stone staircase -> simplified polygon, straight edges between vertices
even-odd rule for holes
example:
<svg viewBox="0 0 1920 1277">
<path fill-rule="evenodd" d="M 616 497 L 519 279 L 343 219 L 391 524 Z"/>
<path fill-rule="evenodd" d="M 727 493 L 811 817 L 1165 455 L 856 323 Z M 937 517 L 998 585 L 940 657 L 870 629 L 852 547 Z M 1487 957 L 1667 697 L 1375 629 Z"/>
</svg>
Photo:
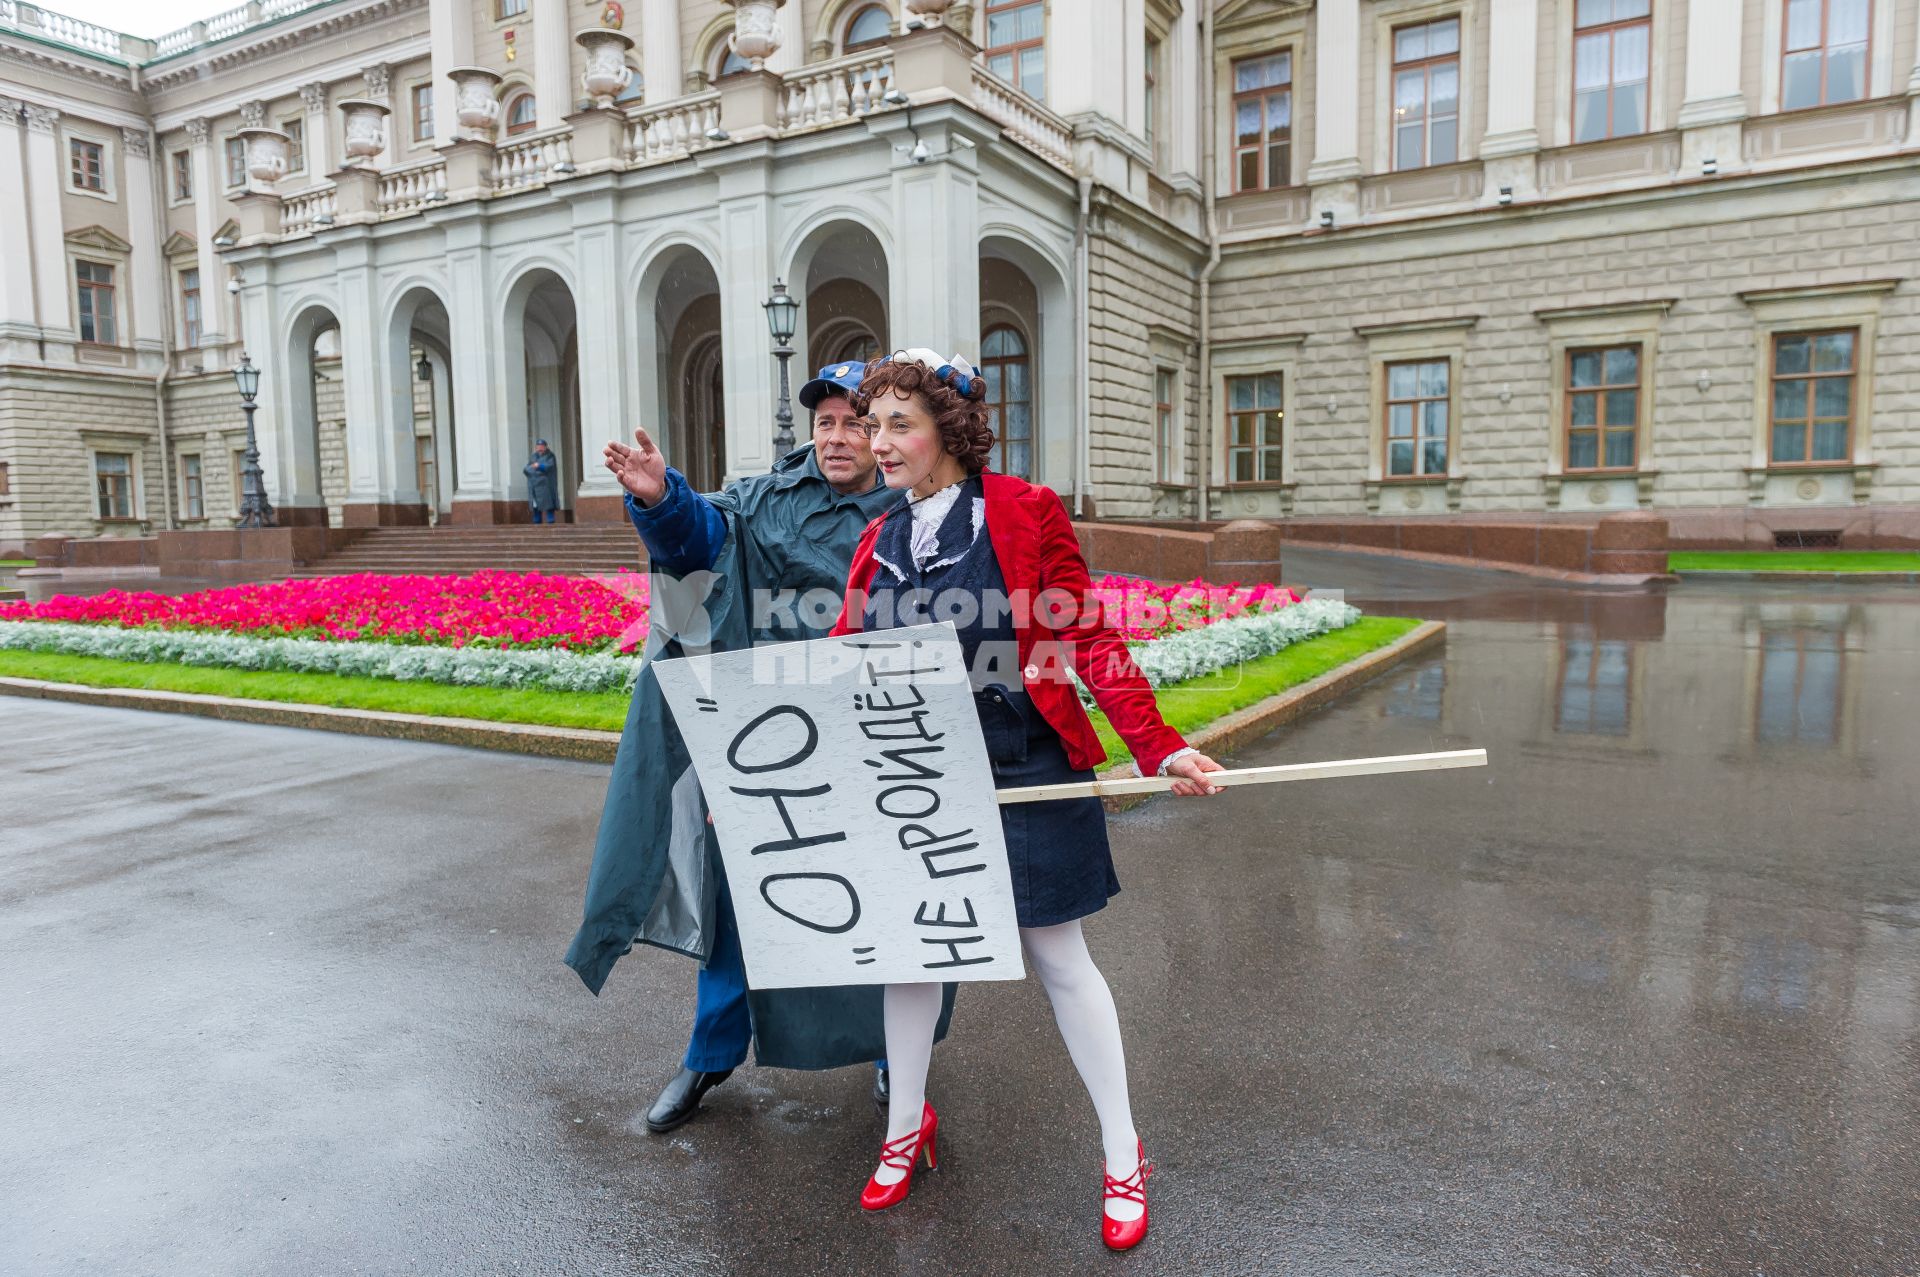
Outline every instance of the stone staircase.
<svg viewBox="0 0 1920 1277">
<path fill-rule="evenodd" d="M 645 550 L 632 526 L 621 524 L 499 525 L 462 527 L 372 528 L 350 544 L 295 572 L 300 578 L 365 573 L 390 574 L 470 574 L 484 569 L 578 575 L 645 569 Z"/>
</svg>

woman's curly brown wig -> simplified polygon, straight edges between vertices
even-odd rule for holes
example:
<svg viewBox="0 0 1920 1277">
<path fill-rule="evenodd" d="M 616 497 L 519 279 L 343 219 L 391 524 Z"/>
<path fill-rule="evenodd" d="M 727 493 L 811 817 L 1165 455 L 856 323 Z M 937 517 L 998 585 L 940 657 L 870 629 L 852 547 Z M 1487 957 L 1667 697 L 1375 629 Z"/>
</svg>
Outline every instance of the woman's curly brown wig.
<svg viewBox="0 0 1920 1277">
<path fill-rule="evenodd" d="M 869 363 L 859 389 L 851 399 L 855 412 L 866 415 L 874 398 L 889 391 L 904 396 L 918 396 L 935 421 L 945 451 L 960 461 L 969 476 L 983 471 L 992 453 L 995 437 L 988 423 L 984 380 L 976 377 L 971 385 L 972 395 L 962 394 L 951 381 L 940 378 L 933 369 L 916 362 L 894 362 L 884 357 Z"/>
</svg>

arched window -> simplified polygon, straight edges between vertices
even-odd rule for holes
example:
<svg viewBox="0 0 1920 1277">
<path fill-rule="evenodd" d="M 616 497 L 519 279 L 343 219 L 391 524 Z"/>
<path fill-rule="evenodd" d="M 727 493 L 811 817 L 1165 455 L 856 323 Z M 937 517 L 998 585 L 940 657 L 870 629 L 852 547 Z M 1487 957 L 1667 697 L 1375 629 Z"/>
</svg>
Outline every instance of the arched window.
<svg viewBox="0 0 1920 1277">
<path fill-rule="evenodd" d="M 981 371 L 986 384 L 986 402 L 989 409 L 989 423 L 996 436 L 993 467 L 1000 472 L 1028 479 L 1032 478 L 1032 450 L 1031 383 L 1028 345 L 1019 331 L 1011 325 L 1001 324 L 989 328 L 983 337 Z"/>
<path fill-rule="evenodd" d="M 842 341 L 831 357 L 833 363 L 866 363 L 877 357 L 879 350 L 879 342 L 869 334 L 863 332 L 851 336 Z"/>
<path fill-rule="evenodd" d="M 715 58 L 716 69 L 714 79 L 718 80 L 751 70 L 750 63 L 735 53 L 728 42 L 722 41 Z"/>
<path fill-rule="evenodd" d="M 617 97 L 617 101 L 622 102 L 639 101 L 644 95 L 644 81 L 640 69 L 629 63 L 628 69 L 631 75 L 626 86 Z"/>
<path fill-rule="evenodd" d="M 535 126 L 537 114 L 537 103 L 533 93 L 524 91 L 508 99 L 504 112 L 505 132 L 510 135 L 531 131 Z"/>
<path fill-rule="evenodd" d="M 859 9 L 850 19 L 843 29 L 842 52 L 849 52 L 887 40 L 893 33 L 892 15 L 884 4 L 871 4 Z"/>
</svg>

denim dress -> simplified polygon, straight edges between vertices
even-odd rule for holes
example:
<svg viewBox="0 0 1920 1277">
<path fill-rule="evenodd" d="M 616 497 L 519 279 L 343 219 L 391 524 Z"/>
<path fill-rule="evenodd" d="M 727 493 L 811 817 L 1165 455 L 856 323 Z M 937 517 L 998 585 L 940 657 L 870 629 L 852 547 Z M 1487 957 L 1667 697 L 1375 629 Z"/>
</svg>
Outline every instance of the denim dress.
<svg viewBox="0 0 1920 1277">
<path fill-rule="evenodd" d="M 911 505 L 906 500 L 889 511 L 874 548 L 876 566 L 861 624 L 867 632 L 953 619 L 967 664 L 982 732 L 997 789 L 1095 779 L 1092 771 L 1072 768 L 1058 733 L 1032 705 L 1023 685 L 1015 631 L 1007 607 L 982 604 L 1007 597 L 1006 585 L 985 529 L 983 487 L 977 476 L 963 482 L 961 495 L 940 525 L 937 550 L 924 569 L 913 561 Z M 1098 912 L 1118 890 L 1101 801 L 1090 797 L 1009 805 L 1000 808 L 1019 926 L 1049 927 Z"/>
</svg>

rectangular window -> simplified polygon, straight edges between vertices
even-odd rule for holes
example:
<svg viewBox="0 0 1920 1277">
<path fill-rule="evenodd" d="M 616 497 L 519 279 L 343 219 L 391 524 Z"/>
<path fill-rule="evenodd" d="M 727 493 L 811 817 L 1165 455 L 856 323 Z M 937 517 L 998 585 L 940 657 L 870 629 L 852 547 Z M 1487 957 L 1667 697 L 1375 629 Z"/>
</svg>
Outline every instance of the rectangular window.
<svg viewBox="0 0 1920 1277">
<path fill-rule="evenodd" d="M 191 268 L 180 272 L 180 282 L 182 313 L 183 345 L 187 348 L 197 348 L 201 345 L 202 323 L 199 272 L 197 268 Z"/>
<path fill-rule="evenodd" d="M 133 460 L 131 453 L 96 453 L 94 461 L 99 514 L 100 519 L 130 519 L 134 517 L 132 490 Z"/>
<path fill-rule="evenodd" d="M 197 520 L 205 517 L 204 489 L 202 459 L 199 454 L 184 454 L 180 457 L 182 505 L 185 518 Z"/>
<path fill-rule="evenodd" d="M 236 448 L 231 451 L 230 464 L 230 471 L 233 495 L 233 509 L 236 514 L 242 509 L 245 489 L 244 484 L 245 448 Z"/>
<path fill-rule="evenodd" d="M 415 142 L 428 142 L 435 136 L 434 115 L 434 93 L 432 84 L 422 84 L 412 88 L 412 137 Z"/>
<path fill-rule="evenodd" d="M 503 20 L 524 15 L 528 12 L 528 0 L 496 0 L 496 20 Z"/>
<path fill-rule="evenodd" d="M 1457 16 L 1395 29 L 1393 79 L 1394 169 L 1401 170 L 1451 163 L 1458 159 L 1459 72 L 1460 22 Z"/>
<path fill-rule="evenodd" d="M 986 37 L 984 54 L 987 67 L 992 73 L 1038 100 L 1045 99 L 1045 8 L 1041 0 L 988 0 L 985 7 Z"/>
<path fill-rule="evenodd" d="M 1782 78 L 1782 110 L 1791 110 L 1863 99 L 1867 94 L 1871 0 L 1785 0 Z"/>
<path fill-rule="evenodd" d="M 1774 336 L 1771 380 L 1770 455 L 1775 466 L 1849 460 L 1858 331 L 1850 329 L 1830 332 L 1783 334 Z"/>
<path fill-rule="evenodd" d="M 304 152 L 304 119 L 296 117 L 283 122 L 280 129 L 288 136 L 288 150 L 287 173 L 305 172 L 306 162 Z"/>
<path fill-rule="evenodd" d="M 1440 476 L 1447 474 L 1450 403 L 1450 361 L 1445 359 L 1387 364 L 1386 369 L 1386 475 L 1390 477 Z"/>
<path fill-rule="evenodd" d="M 1158 87 L 1163 43 L 1158 39 L 1149 39 L 1146 43 L 1143 94 L 1145 139 L 1151 153 L 1158 159 L 1156 144 L 1157 135 Z"/>
<path fill-rule="evenodd" d="M 173 190 L 173 198 L 178 201 L 190 200 L 193 194 L 191 154 L 186 151 L 176 151 L 171 154 L 171 167 Z"/>
<path fill-rule="evenodd" d="M 429 505 L 437 504 L 436 463 L 433 438 L 429 436 L 415 436 L 416 478 L 418 490 Z"/>
<path fill-rule="evenodd" d="M 1630 470 L 1635 467 L 1639 419 L 1641 350 L 1637 344 L 1595 349 L 1568 351 L 1566 470 Z"/>
<path fill-rule="evenodd" d="M 1291 52 L 1287 51 L 1259 57 L 1238 60 L 1233 63 L 1233 95 L 1235 192 L 1282 188 L 1291 184 Z"/>
<path fill-rule="evenodd" d="M 1156 481 L 1164 483 L 1177 482 L 1179 477 L 1178 439 L 1176 433 L 1175 387 L 1176 381 L 1175 373 L 1167 369 L 1155 369 L 1155 439 Z"/>
<path fill-rule="evenodd" d="M 1281 374 L 1227 377 L 1228 482 L 1237 483 L 1281 482 L 1283 475 L 1282 445 L 1284 416 Z"/>
<path fill-rule="evenodd" d="M 224 140 L 224 154 L 226 170 L 226 185 L 231 188 L 245 185 L 246 175 L 245 143 L 240 137 L 231 137 Z"/>
<path fill-rule="evenodd" d="M 0 460 L 0 497 L 6 497 L 10 495 L 9 463 Z"/>
<path fill-rule="evenodd" d="M 106 345 L 116 345 L 113 275 L 113 266 L 79 260 L 75 265 L 80 339 L 84 342 Z"/>
<path fill-rule="evenodd" d="M 104 148 L 99 144 L 78 139 L 69 139 L 71 181 L 74 188 L 104 193 L 106 189 L 104 171 Z"/>
<path fill-rule="evenodd" d="M 1648 130 L 1648 93 L 1651 33 L 1650 0 L 1577 0 L 1575 50 L 1574 142 L 1587 142 L 1641 134 Z"/>
</svg>

